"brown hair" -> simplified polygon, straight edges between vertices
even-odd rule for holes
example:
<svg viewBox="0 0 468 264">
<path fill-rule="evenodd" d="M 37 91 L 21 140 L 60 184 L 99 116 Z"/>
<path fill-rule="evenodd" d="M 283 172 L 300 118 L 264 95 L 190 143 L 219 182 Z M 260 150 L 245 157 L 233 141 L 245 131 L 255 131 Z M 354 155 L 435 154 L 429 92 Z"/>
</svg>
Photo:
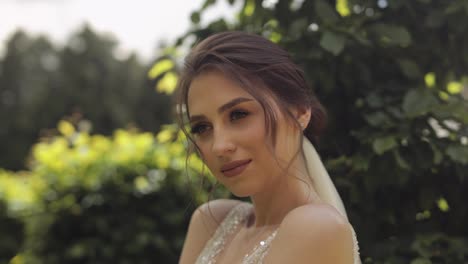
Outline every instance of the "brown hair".
<svg viewBox="0 0 468 264">
<path fill-rule="evenodd" d="M 237 82 L 260 103 L 265 113 L 265 126 L 272 139 L 274 146 L 277 128 L 277 120 L 271 104 L 267 100 L 266 94 L 273 96 L 281 111 L 299 125 L 288 108 L 294 106 L 311 108 L 311 120 L 304 131 L 304 135 L 315 144 L 326 125 L 326 112 L 306 82 L 303 70 L 293 62 L 289 54 L 277 45 L 261 36 L 235 31 L 219 33 L 208 37 L 197 45 L 185 59 L 185 64 L 178 83 L 178 93 L 176 98 L 177 114 L 178 123 L 190 141 L 194 142 L 184 126 L 184 122 L 189 116 L 189 110 L 187 104 L 189 87 L 193 79 L 203 72 L 214 70 L 219 70 L 227 77 Z"/>
</svg>

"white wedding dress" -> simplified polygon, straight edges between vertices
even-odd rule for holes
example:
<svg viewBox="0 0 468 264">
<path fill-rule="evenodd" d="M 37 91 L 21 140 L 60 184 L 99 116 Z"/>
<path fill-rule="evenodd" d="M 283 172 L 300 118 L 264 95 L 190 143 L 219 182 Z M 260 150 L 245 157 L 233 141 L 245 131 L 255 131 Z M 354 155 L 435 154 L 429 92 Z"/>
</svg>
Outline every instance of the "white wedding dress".
<svg viewBox="0 0 468 264">
<path fill-rule="evenodd" d="M 247 221 L 249 214 L 252 210 L 252 204 L 244 202 L 239 204 L 232 209 L 221 223 L 210 240 L 206 244 L 203 250 L 197 259 L 196 264 L 216 264 L 216 257 L 224 250 L 226 245 L 241 225 Z M 257 246 L 252 249 L 250 253 L 244 256 L 242 264 L 262 264 L 264 258 L 267 254 L 271 243 L 274 239 L 278 230 L 276 229 L 265 239 L 259 242 Z M 354 264 L 360 264 L 358 243 L 353 229 L 353 236 L 355 249 L 354 258 Z"/>
</svg>

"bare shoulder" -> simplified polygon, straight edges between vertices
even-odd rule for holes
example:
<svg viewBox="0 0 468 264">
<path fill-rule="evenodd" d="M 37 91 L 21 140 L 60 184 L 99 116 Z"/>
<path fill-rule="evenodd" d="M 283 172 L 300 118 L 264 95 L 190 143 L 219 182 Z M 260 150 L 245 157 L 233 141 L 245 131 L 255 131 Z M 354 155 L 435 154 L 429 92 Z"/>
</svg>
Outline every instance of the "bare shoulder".
<svg viewBox="0 0 468 264">
<path fill-rule="evenodd" d="M 188 263 L 194 263 L 196 259 L 203 249 L 206 243 L 214 233 L 219 225 L 224 219 L 231 209 L 242 202 L 237 200 L 223 199 L 219 199 L 217 200 L 213 200 L 201 205 L 193 212 L 185 240 L 179 263 L 183 264 Z"/>
<path fill-rule="evenodd" d="M 339 211 L 332 206 L 327 204 L 308 204 L 296 208 L 290 211 L 286 216 L 281 224 L 283 228 L 305 227 L 312 228 L 317 227 L 319 224 L 321 230 L 325 227 L 334 229 L 338 227 L 345 226 L 349 224 L 346 218 L 338 212 Z"/>
<path fill-rule="evenodd" d="M 229 212 L 238 204 L 242 203 L 242 201 L 229 199 L 216 199 L 203 204 L 196 209 L 192 216 L 192 222 L 198 222 L 204 226 L 205 231 L 211 236 L 215 231 L 219 225 L 224 219 Z"/>
<path fill-rule="evenodd" d="M 353 264 L 353 242 L 351 226 L 345 217 L 340 214 L 336 209 L 329 205 L 323 204 L 309 204 L 294 209 L 288 213 L 281 224 L 276 237 L 271 246 L 269 253 L 265 259 L 265 263 L 284 263 L 288 262 L 301 263 L 322 263 Z"/>
</svg>

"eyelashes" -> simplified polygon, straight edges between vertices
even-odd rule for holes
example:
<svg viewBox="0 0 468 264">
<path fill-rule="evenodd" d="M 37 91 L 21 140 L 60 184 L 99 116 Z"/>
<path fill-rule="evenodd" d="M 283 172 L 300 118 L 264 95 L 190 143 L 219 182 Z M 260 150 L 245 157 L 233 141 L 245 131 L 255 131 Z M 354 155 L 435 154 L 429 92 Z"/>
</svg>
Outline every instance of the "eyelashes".
<svg viewBox="0 0 468 264">
<path fill-rule="evenodd" d="M 233 121 L 244 118 L 245 117 L 249 114 L 248 112 L 239 110 L 235 110 L 230 113 L 230 117 L 231 121 Z"/>
<path fill-rule="evenodd" d="M 202 134 L 207 131 L 210 127 L 209 123 L 201 122 L 199 123 L 197 123 L 190 128 L 190 133 L 195 135 L 199 135 Z M 242 119 L 248 116 L 250 114 L 246 111 L 240 110 L 234 110 L 229 113 L 229 115 L 230 121 L 234 122 L 235 121 Z"/>
<path fill-rule="evenodd" d="M 203 133 L 207 128 L 207 125 L 203 124 L 197 124 L 193 126 L 192 126 L 190 130 L 190 133 L 196 135 Z"/>
</svg>

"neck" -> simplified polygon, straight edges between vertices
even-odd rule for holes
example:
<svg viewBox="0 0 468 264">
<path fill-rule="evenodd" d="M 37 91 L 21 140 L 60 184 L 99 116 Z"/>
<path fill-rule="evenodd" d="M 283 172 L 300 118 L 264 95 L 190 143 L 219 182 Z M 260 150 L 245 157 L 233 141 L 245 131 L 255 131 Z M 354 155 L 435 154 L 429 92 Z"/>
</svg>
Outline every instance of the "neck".
<svg viewBox="0 0 468 264">
<path fill-rule="evenodd" d="M 255 194 L 250 197 L 254 207 L 255 218 L 254 223 L 255 227 L 275 226 L 280 224 L 285 216 L 292 210 L 297 207 L 307 204 L 321 202 L 313 186 L 304 164 L 302 157 L 298 160 L 290 167 L 288 171 L 292 172 L 287 175 L 282 175 L 267 188 L 265 188 L 265 192 Z M 300 164 L 303 166 L 296 166 Z"/>
</svg>

